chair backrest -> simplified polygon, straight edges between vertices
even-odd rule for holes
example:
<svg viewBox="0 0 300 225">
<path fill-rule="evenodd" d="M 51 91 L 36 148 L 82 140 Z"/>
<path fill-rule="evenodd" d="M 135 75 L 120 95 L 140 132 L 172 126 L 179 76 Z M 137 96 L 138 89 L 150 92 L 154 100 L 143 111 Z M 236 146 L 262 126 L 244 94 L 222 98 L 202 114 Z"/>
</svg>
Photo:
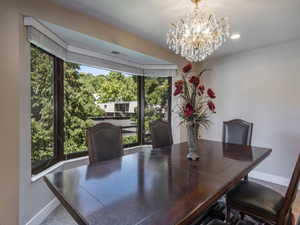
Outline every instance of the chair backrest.
<svg viewBox="0 0 300 225">
<path fill-rule="evenodd" d="M 297 194 L 299 182 L 300 180 L 300 155 L 299 153 L 298 157 L 293 173 L 292 177 L 289 184 L 285 197 L 284 201 L 283 206 L 280 211 L 278 219 L 278 225 L 282 225 L 286 224 L 286 220 L 287 221 L 292 208 L 292 205 L 295 200 Z"/>
<path fill-rule="evenodd" d="M 250 123 L 246 121 L 239 119 L 236 119 L 224 122 L 223 123 L 223 141 L 224 143 L 237 144 L 249 146 L 251 145 L 252 137 L 253 123 Z"/>
<path fill-rule="evenodd" d="M 169 146 L 173 144 L 173 141 L 171 127 L 169 123 L 165 121 L 159 120 L 154 120 L 150 125 L 151 132 L 152 144 L 153 148 L 157 148 L 162 147 Z"/>
<path fill-rule="evenodd" d="M 107 160 L 122 156 L 123 154 L 122 139 L 121 128 L 113 125 L 109 123 L 100 123 L 92 127 L 87 129 L 88 148 L 90 163 Z"/>
</svg>

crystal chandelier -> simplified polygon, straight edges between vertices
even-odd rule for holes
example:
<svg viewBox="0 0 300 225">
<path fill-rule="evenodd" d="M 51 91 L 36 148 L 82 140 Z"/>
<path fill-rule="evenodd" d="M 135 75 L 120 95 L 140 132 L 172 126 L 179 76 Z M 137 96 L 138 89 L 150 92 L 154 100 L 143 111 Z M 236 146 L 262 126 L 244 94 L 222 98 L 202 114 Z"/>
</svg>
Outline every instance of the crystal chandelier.
<svg viewBox="0 0 300 225">
<path fill-rule="evenodd" d="M 188 60 L 192 62 L 198 62 L 203 60 L 210 55 L 224 43 L 229 36 L 229 26 L 227 18 L 219 18 L 213 13 L 203 10 L 198 7 L 199 0 L 190 0 L 197 5 L 193 11 L 171 25 L 169 30 L 167 34 L 167 43 L 170 49 L 172 49 L 177 54 L 179 54 L 184 57 Z"/>
</svg>

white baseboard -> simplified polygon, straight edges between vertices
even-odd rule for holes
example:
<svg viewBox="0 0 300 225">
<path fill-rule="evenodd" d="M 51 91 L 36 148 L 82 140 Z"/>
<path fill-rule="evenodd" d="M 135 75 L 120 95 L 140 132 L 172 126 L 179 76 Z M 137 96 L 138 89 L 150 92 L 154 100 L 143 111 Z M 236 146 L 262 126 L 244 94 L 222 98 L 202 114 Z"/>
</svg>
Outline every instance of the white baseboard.
<svg viewBox="0 0 300 225">
<path fill-rule="evenodd" d="M 35 215 L 25 224 L 28 225 L 40 225 L 49 215 L 52 211 L 60 205 L 59 199 L 55 198 L 51 201 Z"/>
<path fill-rule="evenodd" d="M 257 171 L 253 171 L 249 173 L 249 177 L 251 177 L 260 180 L 265 181 L 276 184 L 281 185 L 287 187 L 288 187 L 290 181 L 291 180 L 283 177 L 270 174 Z M 300 186 L 298 189 L 300 190 Z"/>
</svg>

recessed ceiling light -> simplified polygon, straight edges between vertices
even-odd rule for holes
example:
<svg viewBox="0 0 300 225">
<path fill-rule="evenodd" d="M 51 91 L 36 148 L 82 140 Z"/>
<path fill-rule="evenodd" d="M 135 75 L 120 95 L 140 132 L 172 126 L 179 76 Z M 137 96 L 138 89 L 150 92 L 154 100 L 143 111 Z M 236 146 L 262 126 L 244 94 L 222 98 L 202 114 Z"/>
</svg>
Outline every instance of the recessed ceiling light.
<svg viewBox="0 0 300 225">
<path fill-rule="evenodd" d="M 233 40 L 239 39 L 240 38 L 240 34 L 236 33 L 233 34 L 229 37 Z"/>
<path fill-rule="evenodd" d="M 121 53 L 117 51 L 113 51 L 110 53 L 117 55 L 119 55 Z"/>
</svg>

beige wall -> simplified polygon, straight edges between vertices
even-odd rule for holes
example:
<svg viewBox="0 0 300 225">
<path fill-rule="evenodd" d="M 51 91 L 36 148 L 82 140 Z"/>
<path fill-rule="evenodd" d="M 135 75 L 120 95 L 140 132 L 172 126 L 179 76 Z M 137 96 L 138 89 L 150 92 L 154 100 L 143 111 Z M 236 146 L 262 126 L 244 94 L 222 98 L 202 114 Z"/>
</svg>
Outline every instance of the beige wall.
<svg viewBox="0 0 300 225">
<path fill-rule="evenodd" d="M 52 194 L 45 185 L 42 180 L 32 183 L 31 180 L 30 111 L 30 49 L 29 44 L 26 40 L 25 32 L 22 19 L 24 15 L 42 19 L 47 21 L 91 36 L 100 39 L 158 58 L 172 62 L 180 66 L 185 65 L 185 60 L 166 49 L 156 44 L 101 22 L 93 18 L 61 7 L 50 2 L 38 0 L 7 0 L 1 1 L 0 16 L 1 33 L 0 37 L 1 49 L 0 54 L 1 58 L 0 63 L 1 76 L 0 91 L 1 109 L 0 113 L 1 125 L 0 134 L 2 155 L 0 161 L 0 225 L 15 225 L 19 224 L 24 225 L 48 203 L 55 197 Z"/>
<path fill-rule="evenodd" d="M 16 11 L 0 8 L 0 74 L 1 79 L 0 84 L 0 122 L 1 126 L 0 133 L 1 152 L 0 163 L 0 225 L 14 225 L 18 224 L 19 180 L 19 149 L 20 127 L 19 123 L 20 111 L 20 35 L 20 18 Z"/>
</svg>

